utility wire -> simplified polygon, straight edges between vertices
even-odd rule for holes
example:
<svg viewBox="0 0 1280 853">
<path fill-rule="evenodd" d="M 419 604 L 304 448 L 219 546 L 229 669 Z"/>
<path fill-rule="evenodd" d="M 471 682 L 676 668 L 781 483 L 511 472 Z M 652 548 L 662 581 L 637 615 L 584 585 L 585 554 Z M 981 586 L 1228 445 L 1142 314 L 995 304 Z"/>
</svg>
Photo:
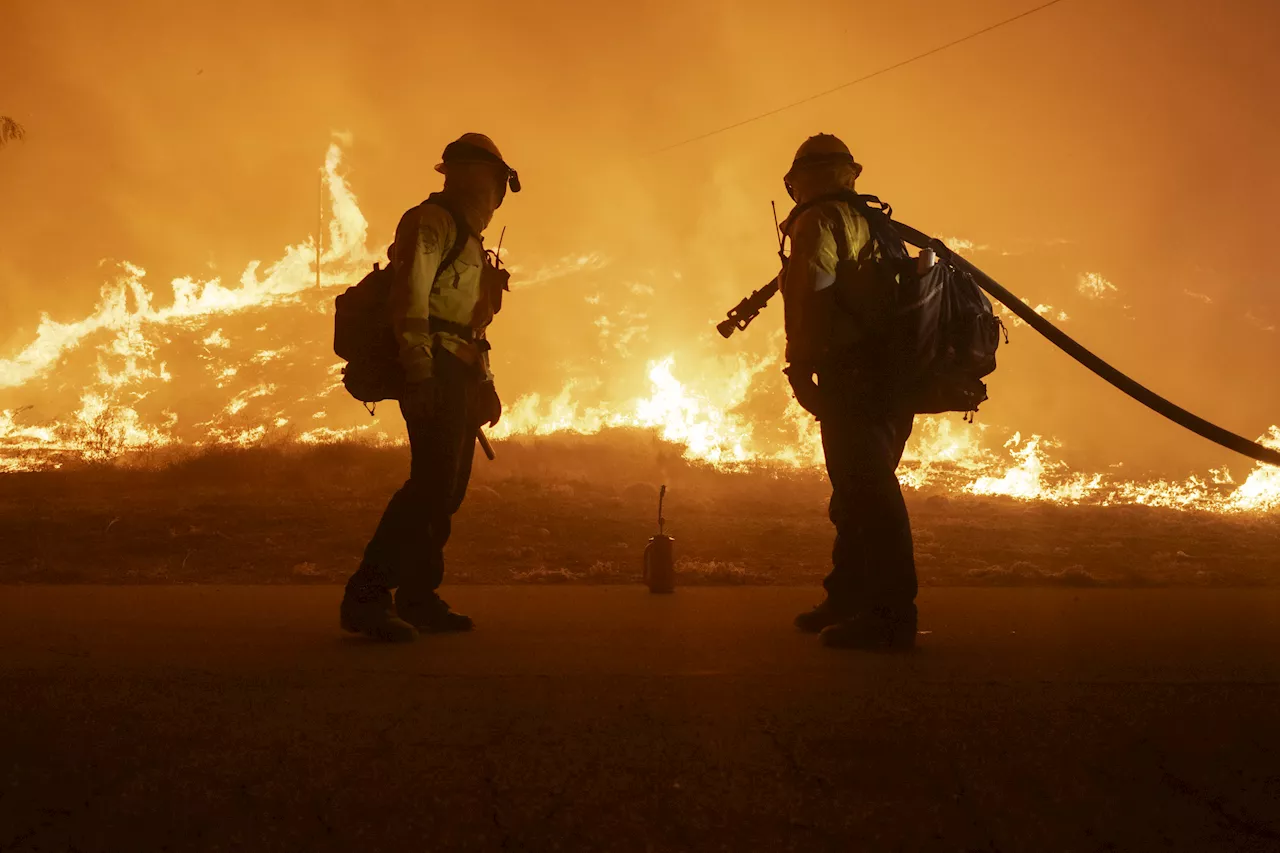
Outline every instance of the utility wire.
<svg viewBox="0 0 1280 853">
<path fill-rule="evenodd" d="M 1062 0 L 1048 0 L 1050 1 L 952 41 L 842 84 L 818 93 L 723 127 L 684 140 L 650 152 L 650 156 L 670 151 L 738 128 L 821 98 L 853 86 L 933 55 L 1013 23 L 1064 1 Z"/>
</svg>

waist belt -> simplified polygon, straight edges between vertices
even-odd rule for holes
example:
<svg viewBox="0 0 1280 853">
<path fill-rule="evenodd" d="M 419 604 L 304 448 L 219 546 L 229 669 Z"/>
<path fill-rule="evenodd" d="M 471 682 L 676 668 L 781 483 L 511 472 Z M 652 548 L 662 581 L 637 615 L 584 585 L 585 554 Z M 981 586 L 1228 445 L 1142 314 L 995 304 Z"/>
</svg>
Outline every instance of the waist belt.
<svg viewBox="0 0 1280 853">
<path fill-rule="evenodd" d="M 456 336 L 466 341 L 473 341 L 475 337 L 475 331 L 471 326 L 432 316 L 429 320 L 429 330 L 430 334 L 448 333 Z"/>
</svg>

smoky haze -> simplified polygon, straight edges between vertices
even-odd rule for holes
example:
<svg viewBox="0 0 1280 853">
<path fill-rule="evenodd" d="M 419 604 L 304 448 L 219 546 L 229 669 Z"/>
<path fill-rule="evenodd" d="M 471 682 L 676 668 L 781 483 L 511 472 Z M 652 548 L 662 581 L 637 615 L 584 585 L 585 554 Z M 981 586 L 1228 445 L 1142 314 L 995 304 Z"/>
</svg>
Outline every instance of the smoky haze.
<svg viewBox="0 0 1280 853">
<path fill-rule="evenodd" d="M 780 305 L 726 343 L 712 331 L 725 309 L 777 272 L 769 200 L 786 201 L 780 178 L 800 140 L 821 130 L 841 135 L 866 167 L 859 188 L 890 200 L 900 218 L 928 232 L 973 243 L 970 258 L 1030 303 L 1048 305 L 1065 330 L 1155 390 L 1251 439 L 1280 421 L 1280 307 L 1270 255 L 1277 224 L 1280 62 L 1280 10 L 1270 3 L 1202 3 L 1069 0 L 983 37 L 860 85 L 716 136 L 664 151 L 665 147 L 836 85 L 1020 12 L 1026 2 L 880 4 L 723 2 L 555 3 L 42 3 L 6 0 L 0 10 L 7 45 L 0 57 L 0 113 L 22 121 L 29 135 L 0 152 L 0 358 L 29 344 L 43 312 L 66 322 L 91 312 L 112 260 L 145 266 L 152 288 L 178 276 L 238 278 L 248 260 L 272 258 L 317 230 L 317 169 L 335 132 L 345 142 L 345 173 L 370 224 L 371 246 L 385 245 L 401 212 L 439 186 L 433 167 L 444 144 L 466 130 L 491 134 L 521 175 L 526 191 L 508 198 L 487 238 L 504 226 L 513 264 L 534 271 L 577 256 L 602 259 L 597 272 L 516 288 L 493 330 L 495 369 L 508 400 L 524 392 L 554 393 L 573 375 L 639 386 L 644 360 L 674 353 L 691 375 L 709 377 L 737 353 L 764 354 L 779 345 Z M 1226 464 L 1243 473 L 1250 465 L 1161 421 L 1086 373 L 1024 327 L 1014 329 L 980 419 L 1005 428 L 1056 437 L 1072 465 L 1094 469 L 1118 463 L 1175 476 Z M 1095 299 L 1081 291 L 1090 272 L 1115 286 Z"/>
</svg>

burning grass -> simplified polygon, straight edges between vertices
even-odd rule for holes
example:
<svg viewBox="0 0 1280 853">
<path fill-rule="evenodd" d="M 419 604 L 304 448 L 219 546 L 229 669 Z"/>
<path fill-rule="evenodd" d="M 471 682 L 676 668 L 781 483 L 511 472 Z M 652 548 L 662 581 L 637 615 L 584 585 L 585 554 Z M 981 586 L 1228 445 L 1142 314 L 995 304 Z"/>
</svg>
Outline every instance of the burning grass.
<svg viewBox="0 0 1280 853">
<path fill-rule="evenodd" d="M 370 240 L 368 224 L 341 170 L 342 150 L 336 143 L 327 152 L 324 175 L 332 210 L 319 256 L 316 236 L 284 248 L 272 263 L 248 263 L 237 283 L 176 277 L 166 288 L 148 283 L 144 268 L 122 261 L 88 315 L 66 321 L 44 316 L 23 348 L 0 356 L 0 472 L 32 472 L 71 466 L 62 476 L 14 479 L 37 492 L 88 476 L 85 463 L 128 467 L 134 476 L 106 489 L 126 494 L 146 479 L 148 490 L 184 475 L 199 489 L 215 488 L 223 466 L 279 492 L 287 506 L 312 469 L 324 472 L 308 488 L 334 508 L 361 490 L 332 494 L 338 483 L 369 479 L 379 504 L 398 476 L 395 450 L 379 460 L 343 447 L 355 439 L 391 445 L 403 440 L 403 425 L 393 406 L 383 406 L 371 417 L 342 390 L 340 364 L 332 353 L 333 298 L 383 257 L 383 239 Z M 605 256 L 587 252 L 556 262 L 510 259 L 524 286 L 561 280 L 591 309 L 569 320 L 558 296 L 555 315 L 566 318 L 557 338 L 576 340 L 579 329 L 596 328 L 600 336 L 563 350 L 512 337 L 512 353 L 538 350 L 555 369 L 540 376 L 500 367 L 508 409 L 492 436 L 510 441 L 502 463 L 481 475 L 504 484 L 524 478 L 550 489 L 548 501 L 624 498 L 627 485 L 676 476 L 694 504 L 704 495 L 723 495 L 726 507 L 755 490 L 780 498 L 792 482 L 814 487 L 822 453 L 815 423 L 792 399 L 781 372 L 781 329 L 756 350 L 724 351 L 704 337 L 675 352 L 638 346 L 655 296 L 653 282 L 683 273 L 613 267 Z M 904 457 L 903 481 L 923 495 L 940 492 L 1072 504 L 1158 506 L 1234 516 L 1280 511 L 1280 469 L 1216 470 L 1145 476 L 1073 469 L 1055 438 L 949 417 L 919 417 Z M 752 524 L 773 524 L 778 509 L 750 507 L 741 510 Z M 218 494 L 236 508 L 254 503 L 224 485 Z M 1084 280 L 1085 291 L 1104 293 L 1114 286 L 1095 275 Z M 1280 425 L 1272 425 L 1259 441 L 1280 448 Z M 631 294 L 606 310 L 599 302 L 606 291 Z M 519 519 L 523 510 L 501 497 L 501 511 Z M 524 319 L 540 316 L 534 290 Z M 293 445 L 337 445 L 308 452 Z M 203 549 L 182 555 L 187 566 Z M 698 518 L 698 531 L 718 523 Z"/>
<path fill-rule="evenodd" d="M 405 476 L 408 450 L 349 442 L 316 445 L 282 442 L 269 446 L 161 450 L 126 464 L 86 464 L 0 476 L 0 532 L 7 546 L 0 557 L 0 581 L 35 583 L 327 583 L 343 581 L 353 569 L 386 501 Z M 827 569 L 832 532 L 824 514 L 829 489 L 819 471 L 779 466 L 729 472 L 683 458 L 684 447 L 632 431 L 586 437 L 567 434 L 500 441 L 495 464 L 478 457 L 472 491 L 457 521 L 449 552 L 448 583 L 638 583 L 641 551 L 656 527 L 657 484 L 669 485 L 666 513 L 676 544 L 681 583 L 817 583 Z M 953 493 L 909 491 L 923 585 L 1271 585 L 1280 582 L 1280 519 L 1275 513 L 1230 515 L 1129 506 L 1068 505 Z"/>
</svg>

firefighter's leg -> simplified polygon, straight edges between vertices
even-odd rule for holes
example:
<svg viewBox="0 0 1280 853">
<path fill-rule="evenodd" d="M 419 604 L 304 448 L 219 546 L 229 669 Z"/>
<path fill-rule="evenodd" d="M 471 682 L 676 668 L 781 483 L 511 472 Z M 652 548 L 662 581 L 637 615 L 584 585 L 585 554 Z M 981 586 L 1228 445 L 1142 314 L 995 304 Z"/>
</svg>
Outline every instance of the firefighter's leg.
<svg viewBox="0 0 1280 853">
<path fill-rule="evenodd" d="M 865 472 L 865 429 L 855 418 L 831 412 L 820 422 L 825 459 L 833 491 L 829 505 L 829 517 L 835 528 L 835 538 L 832 550 L 832 568 L 824 583 L 827 594 L 827 608 L 846 617 L 853 614 L 863 606 L 867 598 L 868 549 L 863 508 L 870 499 L 870 481 Z"/>
<path fill-rule="evenodd" d="M 914 643 L 916 620 L 915 598 L 917 589 L 909 515 L 895 471 L 911 426 L 909 417 L 866 410 L 835 418 L 830 430 L 824 423 L 824 437 L 831 435 L 828 463 L 833 485 L 832 516 L 841 537 L 846 530 L 854 530 L 862 562 L 853 564 L 862 571 L 856 575 L 843 573 L 838 561 L 828 581 L 843 591 L 842 584 L 848 583 L 859 607 L 855 617 L 824 630 L 822 639 L 827 645 L 861 648 L 909 647 Z M 850 562 L 856 558 L 852 547 L 842 557 Z M 848 539 L 836 543 L 838 555 Z"/>
<path fill-rule="evenodd" d="M 390 500 L 367 547 L 360 567 L 348 582 L 341 609 L 341 621 L 344 629 L 385 640 L 407 640 L 417 636 L 416 628 L 395 616 L 391 591 L 414 573 L 414 563 L 423 546 L 422 535 L 430 504 L 429 456 L 435 430 L 431 422 L 409 417 L 406 422 L 411 445 L 411 469 L 409 478 Z"/>
<path fill-rule="evenodd" d="M 422 475 L 431 484 L 425 511 L 425 541 L 412 566 L 406 573 L 395 596 L 398 614 L 424 632 L 469 630 L 473 626 L 469 618 L 453 612 L 437 593 L 444 576 L 444 550 L 451 533 L 452 517 L 460 507 L 469 481 L 475 442 L 474 427 L 474 380 L 465 366 L 445 356 L 440 358 L 441 406 L 438 412 L 432 444 L 422 455 L 424 463 Z"/>
<path fill-rule="evenodd" d="M 888 513 L 889 525 L 881 531 L 883 538 L 878 548 L 884 556 L 880 564 L 884 570 L 878 577 L 880 590 L 874 597 L 914 619 L 916 611 L 914 600 L 919 592 L 910 519 L 896 471 L 912 429 L 914 416 L 910 412 L 889 414 L 884 421 L 883 432 L 891 474 Z"/>
<path fill-rule="evenodd" d="M 410 476 L 390 500 L 365 551 L 361 566 L 348 585 L 348 591 L 395 589 L 421 571 L 420 563 L 433 506 L 441 502 L 435 493 L 439 490 L 439 470 L 442 455 L 439 448 L 437 416 L 424 420 L 410 418 L 407 422 L 411 452 Z"/>
<path fill-rule="evenodd" d="M 827 448 L 828 468 L 833 487 L 831 514 L 838 533 L 834 571 L 837 588 L 846 583 L 860 599 L 861 606 L 912 609 L 916 593 L 916 578 L 909 515 L 895 472 L 909 429 L 897 415 L 865 410 L 841 415 L 830 430 L 824 424 L 824 444 Z M 825 440 L 830 433 L 835 441 Z"/>
</svg>

